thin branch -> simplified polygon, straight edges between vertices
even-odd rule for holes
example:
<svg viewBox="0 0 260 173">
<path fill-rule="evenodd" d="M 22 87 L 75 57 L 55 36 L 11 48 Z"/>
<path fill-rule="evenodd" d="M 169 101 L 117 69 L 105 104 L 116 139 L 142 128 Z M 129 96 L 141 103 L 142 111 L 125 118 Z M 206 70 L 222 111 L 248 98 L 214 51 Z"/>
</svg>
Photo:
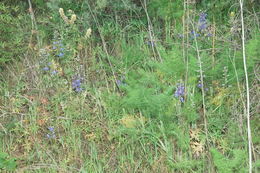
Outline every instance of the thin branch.
<svg viewBox="0 0 260 173">
<path fill-rule="evenodd" d="M 241 17 L 242 36 L 241 39 L 242 39 L 243 63 L 245 76 L 246 84 L 246 93 L 247 103 L 245 112 L 246 112 L 247 119 L 247 123 L 248 141 L 248 148 L 249 166 L 249 173 L 252 173 L 252 139 L 251 135 L 250 118 L 250 100 L 249 89 L 249 85 L 247 69 L 246 59 L 245 48 L 245 37 L 244 26 L 243 9 L 243 2 L 244 1 L 240 0 Z"/>
<path fill-rule="evenodd" d="M 162 63 L 162 59 L 160 53 L 156 47 L 155 45 L 155 41 L 154 36 L 152 23 L 148 14 L 147 5 L 147 4 L 146 0 L 144 0 L 144 5 L 141 0 L 141 2 L 145 12 L 147 18 L 148 24 L 148 26 L 149 38 L 151 42 L 151 46 L 153 51 L 154 56 L 156 57 L 156 55 L 155 50 L 156 50 L 159 57 L 159 59 Z"/>
<path fill-rule="evenodd" d="M 100 29 L 100 25 L 96 17 L 93 12 L 91 7 L 89 3 L 87 2 L 88 7 L 93 18 L 97 26 L 98 30 L 99 33 L 102 41 L 103 47 L 103 49 L 105 52 L 107 59 L 108 62 L 112 73 L 113 74 L 114 82 L 115 80 L 116 82 L 116 77 L 113 65 L 110 59 L 110 58 L 107 48 L 104 36 L 103 36 L 101 31 Z M 108 81 L 106 80 L 107 85 L 107 89 L 109 88 L 108 85 Z M 114 83 L 114 90 L 116 89 L 115 81 Z M 105 71 L 106 75 L 108 74 Z"/>
<path fill-rule="evenodd" d="M 199 66 L 200 80 L 202 87 L 201 86 L 202 93 L 203 115 L 204 123 L 204 127 L 206 138 L 207 144 L 208 146 L 208 132 L 207 123 L 206 112 L 205 97 L 204 82 L 203 75 L 202 62 L 200 53 L 197 40 L 196 36 L 194 37 L 196 49 L 197 54 L 197 58 Z M 195 30 L 194 27 L 193 23 L 192 26 L 194 31 Z"/>
<path fill-rule="evenodd" d="M 31 17 L 32 29 L 32 34 L 34 34 L 35 32 L 38 44 L 40 43 L 40 39 L 38 33 L 37 35 L 38 29 L 35 17 L 32 6 L 31 1 L 32 0 L 28 0 L 29 8 L 29 12 Z M 39 46 L 41 46 L 40 44 Z"/>
</svg>

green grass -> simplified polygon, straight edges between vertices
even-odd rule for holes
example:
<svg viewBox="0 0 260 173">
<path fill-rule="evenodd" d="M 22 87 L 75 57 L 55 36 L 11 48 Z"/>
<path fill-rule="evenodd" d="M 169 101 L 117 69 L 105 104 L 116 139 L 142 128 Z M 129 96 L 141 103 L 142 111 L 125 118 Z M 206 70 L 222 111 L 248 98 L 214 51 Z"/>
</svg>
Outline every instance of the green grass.
<svg viewBox="0 0 260 173">
<path fill-rule="evenodd" d="M 108 7 L 107 1 L 98 1 L 98 7 L 78 0 L 76 4 L 68 3 L 50 2 L 45 6 L 39 0 L 34 5 L 38 6 L 36 15 L 38 23 L 40 43 L 36 44 L 34 49 L 28 49 L 20 55 L 22 58 L 7 65 L 0 74 L 0 172 L 84 172 L 97 173 L 110 172 L 127 173 L 202 172 L 246 172 L 248 168 L 246 119 L 243 112 L 245 99 L 244 76 L 241 53 L 239 32 L 230 33 L 230 25 L 219 16 L 209 11 L 208 22 L 213 23 L 213 16 L 226 22 L 223 26 L 216 22 L 216 34 L 211 37 L 205 36 L 208 31 L 198 32 L 200 36 L 194 39 L 190 33 L 192 26 L 196 24 L 199 13 L 199 7 L 189 10 L 191 19 L 185 17 L 185 21 L 192 21 L 193 25 L 185 22 L 184 41 L 180 35 L 182 31 L 181 15 L 189 12 L 182 9 L 182 3 L 177 1 L 170 6 L 164 1 L 154 0 L 148 7 L 148 12 L 154 23 L 155 46 L 151 45 L 145 13 L 142 4 L 127 1 L 125 5 L 120 6 L 112 5 Z M 260 144 L 259 133 L 259 68 L 258 31 L 253 24 L 247 21 L 250 29 L 246 43 L 250 84 L 251 106 L 251 119 L 253 143 L 253 164 L 255 173 L 259 170 L 259 148 Z M 58 7 L 64 7 L 66 16 L 72 15 L 66 10 L 71 9 L 78 15 L 74 25 L 66 25 L 59 15 Z M 174 96 L 179 84 L 183 84 L 185 88 L 184 101 Z M 71 83 L 80 76 L 82 78 L 80 87 L 82 91 L 77 93 Z M 203 71 L 205 106 L 203 102 L 202 88 L 198 86 L 200 79 L 199 70 Z M 198 65 L 196 41 L 202 62 L 202 70 Z M 93 29 L 90 38 L 84 37 L 88 28 Z M 181 9 L 170 16 L 172 6 Z M 31 25 L 22 29 L 28 33 Z M 205 110 L 206 121 L 204 120 L 203 106 Z M 52 43 L 61 40 L 61 44 Z M 247 15 L 255 20 L 260 19 Z M 160 2 L 165 4 L 159 8 Z M 205 6 L 205 2 L 199 5 Z"/>
</svg>

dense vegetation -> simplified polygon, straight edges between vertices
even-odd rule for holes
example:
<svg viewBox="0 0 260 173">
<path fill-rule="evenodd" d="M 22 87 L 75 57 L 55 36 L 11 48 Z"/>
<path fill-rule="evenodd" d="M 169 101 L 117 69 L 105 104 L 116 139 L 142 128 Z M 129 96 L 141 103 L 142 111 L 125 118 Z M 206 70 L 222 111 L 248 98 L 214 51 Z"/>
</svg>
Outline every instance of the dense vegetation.
<svg viewBox="0 0 260 173">
<path fill-rule="evenodd" d="M 222 173 L 247 172 L 249 168 L 247 123 L 246 114 L 246 84 L 241 36 L 242 32 L 239 0 L 221 0 L 217 1 L 199 0 L 34 0 L 1 0 L 0 5 L 0 127 L 0 172 L 111 172 L 156 172 L 217 172 Z M 260 107 L 259 102 L 260 92 L 259 87 L 260 75 L 259 23 L 260 5 L 259 1 L 249 0 L 244 2 L 245 48 L 250 90 L 250 113 L 252 140 L 252 160 L 253 172 L 260 171 Z"/>
</svg>

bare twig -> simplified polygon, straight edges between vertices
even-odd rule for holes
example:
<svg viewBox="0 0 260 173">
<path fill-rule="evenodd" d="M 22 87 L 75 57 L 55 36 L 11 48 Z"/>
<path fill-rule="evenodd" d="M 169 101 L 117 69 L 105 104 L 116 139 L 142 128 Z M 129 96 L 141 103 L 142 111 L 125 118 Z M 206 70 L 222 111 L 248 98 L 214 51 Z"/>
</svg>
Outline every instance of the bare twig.
<svg viewBox="0 0 260 173">
<path fill-rule="evenodd" d="M 200 80 L 202 87 L 201 86 L 202 96 L 202 101 L 203 111 L 204 127 L 206 138 L 207 144 L 208 146 L 208 131 L 207 124 L 206 111 L 205 98 L 204 81 L 203 77 L 204 75 L 203 76 L 202 62 L 200 53 L 197 40 L 196 36 L 194 37 L 196 50 L 197 54 L 197 58 L 199 66 Z M 192 24 L 193 30 L 195 30 L 194 25 L 195 24 Z"/>
<path fill-rule="evenodd" d="M 144 0 L 144 2 L 143 4 L 141 0 L 141 2 L 143 7 L 144 8 L 148 23 L 148 26 L 149 38 L 151 42 L 151 46 L 153 51 L 154 56 L 156 57 L 155 49 L 159 57 L 159 61 L 163 62 L 162 61 L 162 59 L 160 53 L 156 47 L 154 45 L 156 44 L 154 44 L 155 42 L 153 30 L 153 28 L 150 18 L 148 14 L 147 8 L 147 4 L 146 0 Z"/>
<path fill-rule="evenodd" d="M 242 39 L 243 63 L 245 76 L 246 84 L 246 93 L 247 103 L 245 112 L 246 112 L 247 119 L 247 123 L 248 141 L 248 148 L 249 166 L 249 173 L 252 173 L 252 139 L 251 135 L 250 118 L 250 103 L 249 86 L 247 70 L 246 58 L 245 49 L 245 37 L 244 26 L 243 9 L 243 2 L 244 1 L 240 0 L 241 17 L 242 36 L 241 39 Z"/>
<path fill-rule="evenodd" d="M 31 1 L 32 0 L 28 0 L 29 8 L 29 12 L 31 17 L 32 29 L 32 34 L 36 33 L 34 34 L 36 34 L 38 44 L 40 44 L 40 42 L 39 35 L 37 34 L 38 30 L 37 24 L 35 18 L 35 17 L 32 6 Z M 42 45 L 38 45 L 40 46 Z"/>
<path fill-rule="evenodd" d="M 116 76 L 113 65 L 110 59 L 110 56 L 108 52 L 106 43 L 103 35 L 102 34 L 101 30 L 100 29 L 100 25 L 96 17 L 93 12 L 91 7 L 89 3 L 87 3 L 88 7 L 93 18 L 98 28 L 98 31 L 100 35 L 102 41 L 103 47 L 103 49 L 105 52 L 107 59 L 108 62 L 112 73 L 113 75 L 114 81 L 116 81 Z M 107 89 L 109 88 L 108 86 L 108 82 L 106 78 L 106 81 Z M 116 86 L 114 83 L 114 91 L 116 88 L 115 86 Z"/>
</svg>

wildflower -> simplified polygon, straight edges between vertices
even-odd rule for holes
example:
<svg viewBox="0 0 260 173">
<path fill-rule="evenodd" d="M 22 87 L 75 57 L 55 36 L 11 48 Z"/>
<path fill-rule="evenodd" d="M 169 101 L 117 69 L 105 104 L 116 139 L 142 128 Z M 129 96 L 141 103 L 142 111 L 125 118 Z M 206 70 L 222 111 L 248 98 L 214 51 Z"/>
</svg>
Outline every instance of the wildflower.
<svg viewBox="0 0 260 173">
<path fill-rule="evenodd" d="M 68 18 L 64 13 L 64 12 L 63 8 L 60 8 L 59 11 L 61 17 L 65 22 L 66 23 L 68 24 L 69 22 Z"/>
<path fill-rule="evenodd" d="M 198 88 L 202 88 L 202 84 L 200 82 L 197 86 Z"/>
<path fill-rule="evenodd" d="M 44 67 L 43 70 L 46 71 L 50 70 L 50 68 L 48 67 Z"/>
<path fill-rule="evenodd" d="M 52 139 L 56 138 L 54 127 L 48 127 L 49 133 L 46 135 L 48 139 Z"/>
<path fill-rule="evenodd" d="M 58 73 L 55 69 L 54 71 L 51 72 L 52 75 L 54 75 Z"/>
<path fill-rule="evenodd" d="M 76 78 L 72 81 L 72 89 L 77 92 L 80 92 L 84 89 L 81 88 L 82 80 L 82 79 L 78 77 Z"/>
<path fill-rule="evenodd" d="M 48 130 L 52 132 L 53 134 L 54 130 L 54 127 L 48 127 Z"/>
<path fill-rule="evenodd" d="M 179 38 L 183 38 L 184 37 L 183 34 L 178 33 L 177 36 Z"/>
<path fill-rule="evenodd" d="M 83 89 L 78 87 L 74 90 L 77 92 L 81 92 Z"/>
<path fill-rule="evenodd" d="M 74 24 L 74 23 L 76 20 L 76 15 L 74 13 L 71 17 L 71 18 L 69 22 L 69 24 Z"/>
<path fill-rule="evenodd" d="M 180 97 L 180 101 L 183 103 L 184 102 L 184 98 L 182 97 Z"/>
<path fill-rule="evenodd" d="M 185 88 L 183 84 L 178 84 L 178 86 L 174 94 L 175 97 L 180 99 L 181 102 L 184 102 Z"/>
<path fill-rule="evenodd" d="M 61 57 L 65 56 L 64 55 L 64 54 L 65 53 L 61 52 L 56 56 Z"/>
<path fill-rule="evenodd" d="M 197 85 L 198 88 L 202 89 L 203 87 L 203 85 L 200 80 L 199 83 Z M 209 89 L 204 87 L 204 91 L 208 91 Z"/>
<path fill-rule="evenodd" d="M 232 11 L 230 14 L 230 17 L 234 17 L 235 16 L 235 12 Z"/>
<path fill-rule="evenodd" d="M 90 28 L 88 29 L 87 30 L 85 36 L 85 38 L 89 38 L 92 32 L 91 28 Z"/>
<path fill-rule="evenodd" d="M 64 46 L 61 41 L 62 40 L 57 40 L 59 41 L 54 41 L 53 44 L 53 48 L 51 49 L 55 50 L 56 54 L 57 52 L 56 56 L 61 57 L 62 57 L 66 54 L 64 53 L 65 49 Z"/>
<path fill-rule="evenodd" d="M 155 42 L 153 41 L 149 41 L 151 40 L 147 41 L 147 44 L 150 46 L 154 47 L 155 46 Z"/>
<path fill-rule="evenodd" d="M 63 8 L 60 8 L 59 11 L 61 17 L 64 21 L 66 24 L 74 24 L 74 22 L 75 22 L 77 17 L 76 16 L 75 14 L 72 15 L 70 21 L 68 18 L 65 14 Z M 70 11 L 69 9 L 69 12 L 72 12 L 72 10 Z"/>
<path fill-rule="evenodd" d="M 198 25 L 199 23 L 199 30 L 201 31 L 206 29 L 207 27 L 207 22 L 206 18 L 207 14 L 203 12 L 203 13 L 200 14 L 199 20 Z"/>
<path fill-rule="evenodd" d="M 126 82 L 125 84 L 122 80 L 117 79 L 116 82 L 117 85 L 120 86 L 126 86 Z"/>
<path fill-rule="evenodd" d="M 120 86 L 126 86 L 127 84 L 123 81 L 125 80 L 125 76 L 122 76 L 121 79 L 117 79 L 116 82 L 117 85 Z"/>
<path fill-rule="evenodd" d="M 190 34 L 191 34 L 191 38 L 194 39 L 195 37 L 199 37 L 201 35 L 195 32 L 196 31 L 191 31 Z"/>
<path fill-rule="evenodd" d="M 212 35 L 213 34 L 209 33 L 205 36 L 210 37 L 212 37 Z"/>
<path fill-rule="evenodd" d="M 122 85 L 122 81 L 118 79 L 117 78 L 116 83 L 118 86 Z"/>
</svg>

